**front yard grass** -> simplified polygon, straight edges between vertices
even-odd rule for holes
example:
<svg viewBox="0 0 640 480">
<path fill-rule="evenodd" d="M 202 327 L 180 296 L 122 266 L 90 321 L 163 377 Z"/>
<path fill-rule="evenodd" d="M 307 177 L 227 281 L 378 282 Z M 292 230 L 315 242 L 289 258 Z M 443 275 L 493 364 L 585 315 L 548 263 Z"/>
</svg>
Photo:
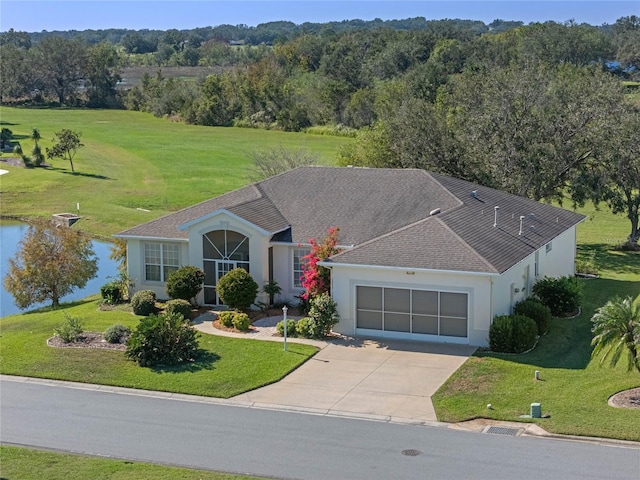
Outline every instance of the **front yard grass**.
<svg viewBox="0 0 640 480">
<path fill-rule="evenodd" d="M 84 480 L 88 479 L 97 480 L 166 480 L 170 479 L 193 480 L 259 480 L 259 478 L 215 472 L 149 464 L 140 462 L 90 457 L 2 445 L 0 449 L 0 476 L 7 479 L 22 479 L 45 478 L 49 480 Z"/>
<path fill-rule="evenodd" d="M 127 359 L 122 351 L 78 348 L 53 348 L 46 345 L 46 340 L 53 335 L 53 329 L 65 321 L 64 313 L 84 319 L 84 331 L 103 332 L 110 325 L 118 323 L 134 328 L 140 318 L 123 311 L 99 311 L 96 296 L 55 309 L 46 308 L 24 314 L 5 317 L 0 320 L 0 372 L 4 374 L 63 380 L 216 397 L 227 398 L 277 381 L 318 352 L 316 347 L 291 343 L 285 353 L 281 343 L 222 337 L 200 333 L 199 346 L 204 352 L 196 362 L 180 366 L 161 368 L 144 368 Z"/>
<path fill-rule="evenodd" d="M 578 227 L 578 254 L 595 252 L 601 278 L 583 280 L 584 296 L 581 314 L 573 319 L 554 319 L 547 335 L 543 336 L 534 350 L 527 354 L 509 355 L 477 352 L 432 397 L 439 421 L 458 422 L 478 418 L 486 418 L 509 421 L 533 421 L 549 432 L 574 435 L 604 437 L 640 441 L 640 410 L 609 407 L 607 403 L 609 397 L 620 391 L 640 386 L 640 375 L 637 371 L 627 372 L 625 357 L 614 370 L 606 364 L 601 366 L 598 358 L 592 360 L 590 342 L 592 338 L 590 319 L 594 312 L 614 296 L 631 296 L 640 300 L 640 253 L 612 250 L 613 246 L 623 240 L 627 232 L 628 220 L 605 211 L 585 210 L 593 220 L 588 220 Z M 550 417 L 532 420 L 519 418 L 524 414 L 529 414 L 532 402 L 541 402 L 543 414 Z M 536 370 L 540 370 L 540 380 L 536 382 L 534 375 Z M 493 409 L 488 409 L 486 404 L 492 404 Z"/>
</svg>

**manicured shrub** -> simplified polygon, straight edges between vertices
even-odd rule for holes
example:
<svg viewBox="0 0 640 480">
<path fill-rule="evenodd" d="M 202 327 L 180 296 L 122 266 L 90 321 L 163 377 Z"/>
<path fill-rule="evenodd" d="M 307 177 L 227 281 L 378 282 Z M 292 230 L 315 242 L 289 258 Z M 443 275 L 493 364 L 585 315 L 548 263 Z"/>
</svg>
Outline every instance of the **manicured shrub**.
<svg viewBox="0 0 640 480">
<path fill-rule="evenodd" d="M 75 317 L 70 315 L 65 312 L 64 314 L 65 318 L 65 322 L 54 330 L 55 335 L 61 338 L 65 343 L 69 343 L 75 341 L 79 335 L 83 333 L 82 321 L 79 317 Z"/>
<path fill-rule="evenodd" d="M 330 297 L 328 293 L 324 293 L 312 298 L 310 302 L 309 316 L 313 322 L 310 333 L 312 338 L 321 338 L 331 333 L 331 329 L 339 320 L 339 316 L 337 312 L 337 305 L 334 300 Z"/>
<path fill-rule="evenodd" d="M 217 291 L 223 303 L 232 309 L 243 311 L 248 309 L 254 302 L 259 290 L 259 286 L 247 271 L 241 268 L 237 268 L 230 271 L 220 278 L 216 286 Z"/>
<path fill-rule="evenodd" d="M 205 275 L 202 269 L 194 266 L 183 266 L 169 275 L 166 284 L 166 291 L 170 298 L 175 299 L 182 299 L 190 302 L 196 304 L 195 298 L 202 288 L 204 283 Z"/>
<path fill-rule="evenodd" d="M 197 331 L 179 314 L 164 314 L 162 315 L 151 315 L 142 319 L 136 328 L 131 334 L 127 342 L 126 356 L 142 366 L 167 365 L 174 365 L 184 362 L 195 361 L 198 351 Z"/>
<path fill-rule="evenodd" d="M 220 322 L 221 325 L 227 328 L 233 328 L 233 320 L 235 316 L 236 311 L 224 311 L 219 313 L 218 318 Z"/>
<path fill-rule="evenodd" d="M 122 292 L 121 286 L 121 282 L 116 280 L 112 280 L 103 285 L 100 289 L 101 297 L 105 303 L 113 305 L 121 303 L 123 297 Z"/>
<path fill-rule="evenodd" d="M 152 314 L 155 312 L 155 308 L 156 296 L 154 292 L 150 290 L 141 290 L 134 294 L 131 300 L 131 304 L 134 314 L 138 315 L 147 316 Z"/>
<path fill-rule="evenodd" d="M 514 314 L 527 316 L 536 322 L 538 330 L 538 335 L 544 335 L 548 330 L 549 324 L 552 318 L 551 310 L 538 299 L 530 296 L 529 298 L 517 303 L 514 308 Z"/>
<path fill-rule="evenodd" d="M 234 316 L 232 322 L 235 329 L 242 331 L 248 331 L 250 323 L 250 318 L 246 313 L 240 312 L 236 312 Z"/>
<path fill-rule="evenodd" d="M 189 301 L 182 299 L 174 299 L 168 301 L 166 305 L 165 312 L 169 314 L 176 313 L 182 315 L 186 320 L 190 319 L 191 313 L 191 304 Z"/>
<path fill-rule="evenodd" d="M 297 325 L 296 321 L 287 318 L 287 336 L 291 337 L 296 336 L 297 332 Z M 279 335 L 284 336 L 284 319 L 276 324 L 276 330 Z"/>
<path fill-rule="evenodd" d="M 505 315 L 495 317 L 489 331 L 489 341 L 490 349 L 495 352 L 510 353 L 520 353 L 529 350 L 534 346 L 537 335 L 537 326 L 534 320 L 528 317 L 521 315 Z"/>
<path fill-rule="evenodd" d="M 313 333 L 315 330 L 315 325 L 312 319 L 308 317 L 303 317 L 297 321 L 295 325 L 296 331 L 296 335 L 300 337 L 307 338 L 311 338 Z"/>
<path fill-rule="evenodd" d="M 534 295 L 540 299 L 543 304 L 550 308 L 552 315 L 557 317 L 569 314 L 578 310 L 582 300 L 582 286 L 576 277 L 565 276 L 556 278 L 545 277 L 534 284 L 533 291 Z"/>
<path fill-rule="evenodd" d="M 120 343 L 125 343 L 129 336 L 131 332 L 129 328 L 123 325 L 119 324 L 115 324 L 108 327 L 105 331 L 103 335 L 104 339 L 109 343 L 115 344 Z"/>
</svg>

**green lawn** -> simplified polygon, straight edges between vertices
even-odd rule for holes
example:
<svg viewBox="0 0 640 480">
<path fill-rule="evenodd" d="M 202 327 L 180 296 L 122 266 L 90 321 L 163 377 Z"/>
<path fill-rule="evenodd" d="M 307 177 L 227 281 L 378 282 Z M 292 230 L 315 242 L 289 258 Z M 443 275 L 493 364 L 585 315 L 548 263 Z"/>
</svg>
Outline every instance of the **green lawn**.
<svg viewBox="0 0 640 480">
<path fill-rule="evenodd" d="M 454 422 L 483 417 L 512 421 L 532 421 L 520 419 L 519 415 L 528 414 L 531 402 L 541 402 L 543 412 L 550 417 L 533 421 L 550 432 L 577 435 L 607 437 L 640 441 L 640 416 L 637 410 L 612 408 L 607 405 L 607 399 L 619 391 L 640 386 L 640 373 L 626 371 L 625 359 L 614 369 L 600 365 L 598 359 L 591 360 L 591 330 L 590 319 L 595 310 L 615 295 L 637 297 L 640 293 L 640 254 L 612 250 L 612 246 L 621 242 L 630 230 L 628 221 L 622 216 L 614 216 L 605 211 L 598 212 L 590 207 L 581 210 L 591 217 L 578 227 L 579 256 L 595 252 L 595 261 L 602 278 L 582 281 L 585 295 L 581 315 L 573 319 L 554 319 L 549 332 L 531 353 L 519 355 L 477 354 L 469 359 L 439 390 L 433 398 L 439 421 Z M 534 380 L 534 371 L 539 369 L 541 381 Z M 494 410 L 486 409 L 490 402 Z"/>
<path fill-rule="evenodd" d="M 46 340 L 53 335 L 53 329 L 65 321 L 64 313 L 83 318 L 85 322 L 84 330 L 102 332 L 109 326 L 116 323 L 134 327 L 140 318 L 124 311 L 99 311 L 95 297 L 65 305 L 53 311 L 47 308 L 20 315 L 10 316 L 0 319 L 0 347 L 1 357 L 0 372 L 4 374 L 56 379 L 99 384 L 226 398 L 277 381 L 304 362 L 318 350 L 312 346 L 292 343 L 285 352 L 280 343 L 242 339 L 237 339 L 205 334 L 201 334 L 199 346 L 205 351 L 195 363 L 180 367 L 162 368 L 142 368 L 126 358 L 123 352 L 94 349 L 59 349 L 46 346 Z"/>
<path fill-rule="evenodd" d="M 295 150 L 303 148 L 317 154 L 323 164 L 334 164 L 339 147 L 352 140 L 345 138 L 253 129 L 207 127 L 188 125 L 154 117 L 148 113 L 114 110 L 37 109 L 0 107 L 0 123 L 12 131 L 26 153 L 31 151 L 33 144 L 29 137 L 34 127 L 40 129 L 42 150 L 51 146 L 54 133 L 64 128 L 80 131 L 85 146 L 79 149 L 74 162 L 76 174 L 72 174 L 68 163 L 57 159 L 52 161 L 53 169 L 29 169 L 0 165 L 11 173 L 1 176 L 2 216 L 46 216 L 61 212 L 75 212 L 79 202 L 82 220 L 78 227 L 93 234 L 109 237 L 119 231 L 245 185 L 249 182 L 250 152 L 278 146 Z"/>
<path fill-rule="evenodd" d="M 87 480 L 167 480 L 171 479 L 190 480 L 258 480 L 258 477 L 252 477 L 174 467 L 155 465 L 139 462 L 91 457 L 37 450 L 0 445 L 0 475 L 5 479 Z"/>
</svg>

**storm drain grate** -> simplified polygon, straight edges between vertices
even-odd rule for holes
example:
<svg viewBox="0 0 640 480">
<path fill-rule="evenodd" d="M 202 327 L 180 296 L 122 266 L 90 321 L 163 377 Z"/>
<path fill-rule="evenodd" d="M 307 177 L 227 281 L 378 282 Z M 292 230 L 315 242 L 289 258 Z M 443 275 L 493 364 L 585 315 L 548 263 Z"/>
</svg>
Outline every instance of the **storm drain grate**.
<svg viewBox="0 0 640 480">
<path fill-rule="evenodd" d="M 421 455 L 422 453 L 421 451 L 414 449 L 407 449 L 405 450 L 401 451 L 402 455 L 413 457 Z"/>
<path fill-rule="evenodd" d="M 487 429 L 486 429 L 485 433 L 497 434 L 502 435 L 510 435 L 514 436 L 518 434 L 520 430 L 521 429 L 515 428 L 495 426 L 491 426 Z"/>
</svg>

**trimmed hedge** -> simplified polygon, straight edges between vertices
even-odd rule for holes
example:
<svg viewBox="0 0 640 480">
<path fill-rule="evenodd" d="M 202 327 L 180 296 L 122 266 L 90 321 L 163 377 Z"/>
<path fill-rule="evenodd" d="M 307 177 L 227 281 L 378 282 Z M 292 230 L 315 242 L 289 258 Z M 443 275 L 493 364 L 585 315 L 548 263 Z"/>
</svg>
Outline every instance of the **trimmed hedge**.
<svg viewBox="0 0 640 480">
<path fill-rule="evenodd" d="M 576 277 L 565 276 L 556 278 L 545 277 L 534 284 L 533 289 L 534 295 L 540 299 L 543 304 L 550 308 L 552 315 L 557 317 L 562 316 L 576 312 L 579 308 L 582 300 L 582 286 Z"/>
<path fill-rule="evenodd" d="M 141 290 L 134 294 L 131 300 L 131 304 L 134 314 L 144 316 L 152 315 L 155 311 L 156 294 L 150 290 Z"/>
<path fill-rule="evenodd" d="M 182 315 L 185 319 L 189 320 L 191 315 L 191 304 L 188 300 L 180 299 L 175 299 L 167 301 L 165 310 L 168 315 L 174 313 Z"/>
<path fill-rule="evenodd" d="M 224 275 L 217 281 L 216 289 L 220 298 L 229 308 L 242 311 L 247 310 L 254 302 L 259 290 L 259 286 L 247 271 L 241 268 L 235 268 Z"/>
<path fill-rule="evenodd" d="M 535 321 L 537 325 L 539 335 L 545 334 L 548 330 L 550 322 L 553 316 L 552 315 L 551 310 L 538 299 L 530 296 L 529 298 L 517 303 L 514 308 L 514 314 L 527 316 Z"/>
<path fill-rule="evenodd" d="M 521 315 L 505 315 L 495 317 L 489 331 L 489 341 L 490 349 L 495 352 L 508 353 L 521 353 L 530 349 L 534 346 L 537 336 L 538 328 L 535 321 L 528 317 Z"/>
<path fill-rule="evenodd" d="M 180 299 L 195 303 L 195 298 L 202 288 L 205 279 L 205 275 L 202 269 L 194 266 L 183 266 L 169 275 L 166 285 L 166 291 L 170 298 L 175 299 Z"/>
<path fill-rule="evenodd" d="M 115 324 L 108 327 L 103 334 L 104 340 L 111 344 L 124 343 L 127 339 L 131 332 L 129 328 L 123 325 L 119 324 Z"/>
</svg>

